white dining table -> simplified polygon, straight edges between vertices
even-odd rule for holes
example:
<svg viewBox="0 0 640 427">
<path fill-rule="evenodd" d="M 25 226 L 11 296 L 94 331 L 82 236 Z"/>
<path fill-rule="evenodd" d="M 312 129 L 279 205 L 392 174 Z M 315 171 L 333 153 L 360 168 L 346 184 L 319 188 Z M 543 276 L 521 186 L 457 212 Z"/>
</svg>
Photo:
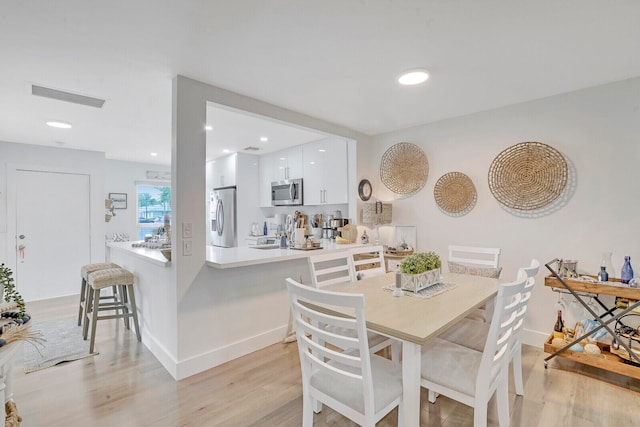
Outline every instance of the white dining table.
<svg viewBox="0 0 640 427">
<path fill-rule="evenodd" d="M 363 294 L 365 298 L 365 313 L 367 329 L 397 339 L 402 342 L 402 362 L 403 402 L 405 426 L 419 426 L 420 416 L 421 347 L 466 316 L 475 309 L 495 297 L 501 282 L 497 279 L 449 273 L 443 274 L 441 282 L 452 283 L 456 286 L 430 298 L 405 295 L 395 298 L 392 292 L 382 289 L 387 285 L 394 283 L 395 273 L 387 273 L 386 275 L 367 278 L 354 282 L 330 285 L 322 288 L 331 291 Z"/>
</svg>

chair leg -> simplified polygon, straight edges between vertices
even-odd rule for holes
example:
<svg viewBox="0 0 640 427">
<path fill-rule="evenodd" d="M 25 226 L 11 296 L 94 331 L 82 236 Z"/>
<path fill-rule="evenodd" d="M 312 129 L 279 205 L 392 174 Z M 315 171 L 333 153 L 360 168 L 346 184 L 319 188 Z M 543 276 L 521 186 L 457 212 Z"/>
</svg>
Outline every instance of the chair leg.
<svg viewBox="0 0 640 427">
<path fill-rule="evenodd" d="M 398 406 L 397 411 L 398 409 L 398 427 L 403 427 L 404 425 L 404 406 L 402 401 Z"/>
<path fill-rule="evenodd" d="M 86 290 L 87 286 L 86 279 L 82 278 L 79 307 L 78 318 L 78 326 L 82 326 L 83 310 L 86 299 Z"/>
<path fill-rule="evenodd" d="M 87 285 L 87 290 L 85 298 L 85 304 L 83 318 L 83 339 L 87 341 L 88 333 L 88 329 L 90 321 L 89 316 L 93 309 L 92 303 L 93 299 L 94 292 L 92 288 Z"/>
<path fill-rule="evenodd" d="M 138 341 L 141 342 L 141 335 L 140 333 L 138 317 L 136 303 L 135 304 L 134 285 L 128 285 L 123 287 L 123 294 L 127 291 L 125 290 L 128 289 L 128 299 L 129 303 L 127 306 L 131 310 L 131 314 L 133 318 L 134 325 L 137 338 Z"/>
<path fill-rule="evenodd" d="M 500 380 L 500 382 L 497 387 L 497 401 L 499 424 L 500 427 L 509 427 L 509 418 L 508 376 L 508 369 L 505 373 L 504 378 Z"/>
<path fill-rule="evenodd" d="M 397 362 L 401 362 L 401 353 L 402 345 L 400 341 L 394 341 L 391 345 L 391 357 L 392 361 Z"/>
<path fill-rule="evenodd" d="M 524 391 L 522 373 L 522 364 L 521 345 L 519 342 L 515 347 L 512 361 L 513 363 L 513 372 L 515 387 L 516 395 L 522 396 L 524 395 Z"/>
<path fill-rule="evenodd" d="M 305 393 L 303 393 L 303 418 L 302 427 L 313 427 L 313 420 L 314 416 L 313 405 L 313 399 Z"/>
<path fill-rule="evenodd" d="M 488 401 L 485 400 L 479 401 L 476 395 L 476 406 L 474 406 L 474 422 L 473 427 L 487 427 L 487 419 Z"/>
<path fill-rule="evenodd" d="M 431 390 L 428 390 L 428 401 L 431 403 L 436 403 L 437 393 Z"/>
<path fill-rule="evenodd" d="M 96 333 L 96 329 L 98 317 L 99 308 L 100 290 L 93 290 L 93 300 L 91 313 L 92 313 L 91 329 L 90 346 L 89 352 L 92 353 L 94 352 L 95 337 Z"/>
</svg>

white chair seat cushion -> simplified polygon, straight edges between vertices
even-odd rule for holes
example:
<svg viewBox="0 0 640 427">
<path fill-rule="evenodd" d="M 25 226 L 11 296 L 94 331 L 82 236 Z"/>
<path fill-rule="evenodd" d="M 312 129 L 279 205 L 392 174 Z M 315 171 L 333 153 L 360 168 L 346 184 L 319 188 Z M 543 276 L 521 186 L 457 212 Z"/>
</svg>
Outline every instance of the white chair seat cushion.
<svg viewBox="0 0 640 427">
<path fill-rule="evenodd" d="M 440 338 L 435 338 L 422 348 L 421 363 L 421 375 L 424 379 L 440 384 L 448 384 L 452 389 L 470 396 L 474 396 L 478 370 L 481 362 L 482 352 L 477 351 L 451 342 Z"/>
<path fill-rule="evenodd" d="M 483 320 L 464 318 L 441 334 L 438 338 L 439 338 L 473 349 L 477 351 L 482 352 L 484 348 L 490 327 L 490 323 L 484 322 Z"/>
<path fill-rule="evenodd" d="M 371 366 L 375 407 L 375 413 L 388 405 L 402 393 L 402 375 L 401 366 L 388 359 L 375 355 L 371 355 Z M 364 398 L 362 394 L 362 386 L 361 382 L 342 376 L 319 371 L 313 374 L 310 379 L 310 385 L 321 392 L 326 394 L 338 401 L 364 414 Z M 341 365 L 341 368 L 359 374 L 358 370 L 351 370 Z"/>
</svg>

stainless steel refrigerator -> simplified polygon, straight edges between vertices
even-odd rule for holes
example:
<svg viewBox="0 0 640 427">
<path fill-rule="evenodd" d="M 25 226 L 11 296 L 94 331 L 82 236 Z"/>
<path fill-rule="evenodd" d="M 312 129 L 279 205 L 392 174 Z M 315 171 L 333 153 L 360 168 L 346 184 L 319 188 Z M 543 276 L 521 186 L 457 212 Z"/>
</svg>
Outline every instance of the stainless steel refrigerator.
<svg viewBox="0 0 640 427">
<path fill-rule="evenodd" d="M 210 196 L 210 213 L 212 240 L 213 246 L 228 247 L 237 247 L 236 208 L 236 186 L 231 187 L 226 187 L 214 188 Z"/>
</svg>

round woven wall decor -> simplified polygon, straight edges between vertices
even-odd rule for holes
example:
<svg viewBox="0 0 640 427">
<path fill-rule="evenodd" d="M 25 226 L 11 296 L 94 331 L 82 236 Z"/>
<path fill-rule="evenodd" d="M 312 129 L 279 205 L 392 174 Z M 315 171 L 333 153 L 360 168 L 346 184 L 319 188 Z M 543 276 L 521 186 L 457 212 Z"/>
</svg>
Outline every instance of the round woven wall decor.
<svg viewBox="0 0 640 427">
<path fill-rule="evenodd" d="M 458 214 L 466 211 L 473 207 L 477 197 L 477 193 L 474 184 L 467 175 L 460 172 L 449 172 L 439 178 L 434 187 L 434 196 L 437 204 L 442 210 L 449 213 Z"/>
<path fill-rule="evenodd" d="M 397 194 L 405 195 L 409 195 L 417 192 L 425 185 L 428 174 L 429 167 L 427 157 L 423 150 L 415 144 L 403 142 L 394 145 L 385 152 L 382 157 L 380 167 L 380 177 L 382 182 L 388 189 Z"/>
<path fill-rule="evenodd" d="M 490 190 L 495 198 L 501 203 L 507 207 L 519 210 L 534 210 L 548 205 L 561 195 L 568 181 L 568 166 L 566 160 L 562 154 L 547 144 L 536 142 L 522 142 L 507 148 L 494 159 L 490 167 L 488 177 Z"/>
</svg>

